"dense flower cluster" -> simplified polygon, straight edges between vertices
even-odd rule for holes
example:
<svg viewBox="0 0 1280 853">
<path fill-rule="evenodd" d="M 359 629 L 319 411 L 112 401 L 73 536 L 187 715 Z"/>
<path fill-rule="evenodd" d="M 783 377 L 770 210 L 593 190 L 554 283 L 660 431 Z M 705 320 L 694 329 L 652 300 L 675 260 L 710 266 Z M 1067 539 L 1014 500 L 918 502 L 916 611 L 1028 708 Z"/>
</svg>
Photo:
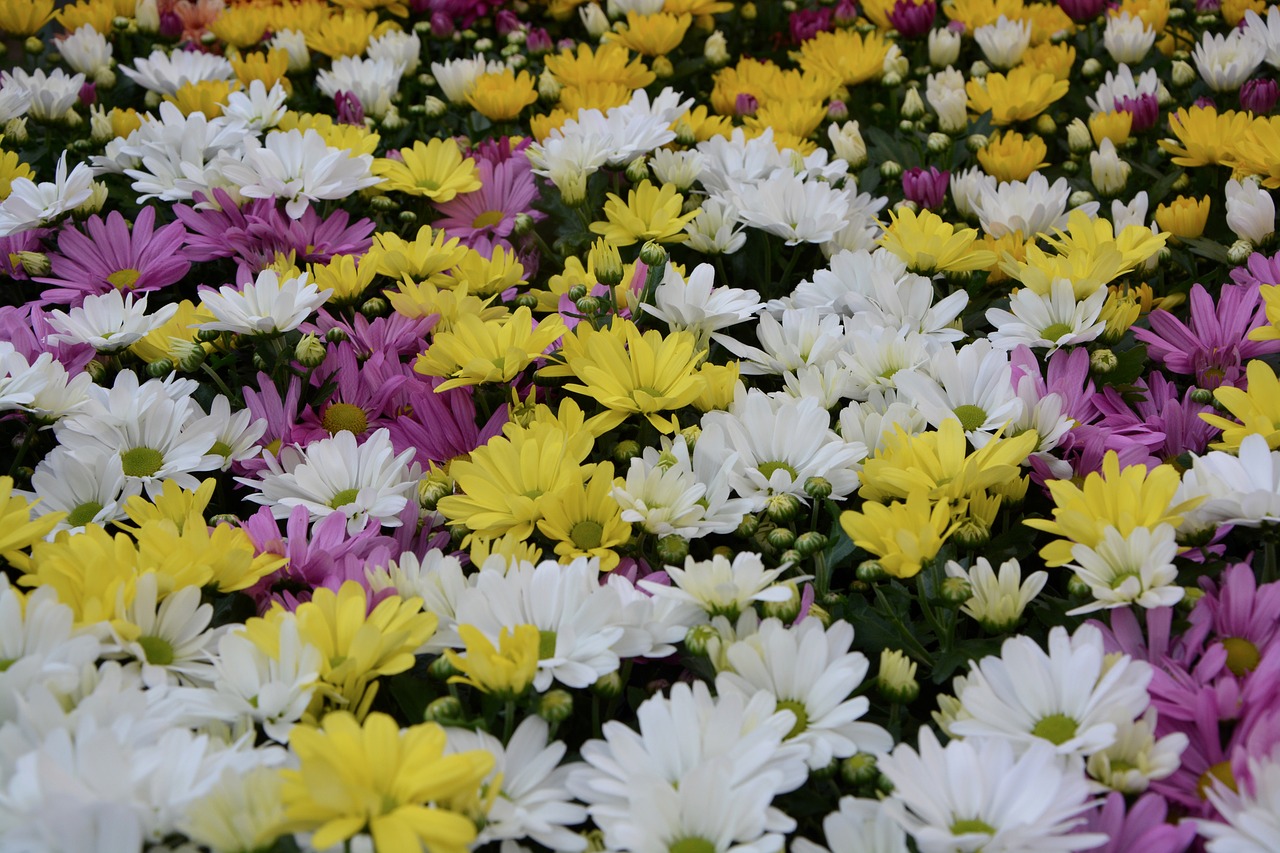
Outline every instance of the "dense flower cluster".
<svg viewBox="0 0 1280 853">
<path fill-rule="evenodd" d="M 0 0 L 0 439 L 11 451 L 0 463 L 0 850 L 63 853 L 630 851 L 637 853 L 1025 853 L 1029 851 L 1275 853 L 1280 844 L 1280 287 L 1274 192 L 1280 189 L 1280 6 L 1246 0 Z"/>
</svg>

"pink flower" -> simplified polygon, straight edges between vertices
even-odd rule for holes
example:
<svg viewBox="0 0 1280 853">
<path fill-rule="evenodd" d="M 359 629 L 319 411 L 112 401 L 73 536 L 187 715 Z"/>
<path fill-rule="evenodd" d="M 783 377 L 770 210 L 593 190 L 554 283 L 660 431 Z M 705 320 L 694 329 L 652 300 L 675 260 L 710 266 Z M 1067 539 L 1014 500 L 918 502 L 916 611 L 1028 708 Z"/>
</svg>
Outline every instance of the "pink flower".
<svg viewBox="0 0 1280 853">
<path fill-rule="evenodd" d="M 1086 813 L 1086 822 L 1077 829 L 1077 833 L 1103 833 L 1109 841 L 1102 846 L 1091 849 L 1095 853 L 1184 853 L 1196 837 L 1195 823 L 1187 819 L 1173 825 L 1168 822 L 1168 803 L 1162 796 L 1151 792 L 1145 793 L 1126 811 L 1124 794 L 1112 791 L 1099 807 Z"/>
<path fill-rule="evenodd" d="M 477 160 L 477 171 L 482 184 L 479 190 L 458 195 L 449 201 L 435 205 L 444 216 L 433 225 L 484 255 L 491 256 L 494 245 L 512 250 L 511 238 L 518 215 L 535 215 L 532 204 L 538 193 L 530 162 L 524 157 L 508 156 L 496 161 L 482 155 Z"/>
</svg>

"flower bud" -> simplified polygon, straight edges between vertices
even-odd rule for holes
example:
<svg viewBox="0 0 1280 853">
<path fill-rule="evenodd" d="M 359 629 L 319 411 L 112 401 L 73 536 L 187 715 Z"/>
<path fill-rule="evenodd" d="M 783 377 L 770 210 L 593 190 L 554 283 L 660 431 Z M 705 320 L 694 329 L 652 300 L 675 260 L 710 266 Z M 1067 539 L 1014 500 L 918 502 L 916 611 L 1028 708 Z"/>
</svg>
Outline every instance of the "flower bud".
<svg viewBox="0 0 1280 853">
<path fill-rule="evenodd" d="M 443 696 L 433 701 L 428 705 L 423 714 L 423 721 L 446 725 L 455 724 L 461 722 L 465 719 L 465 713 L 461 702 L 456 696 Z"/>
<path fill-rule="evenodd" d="M 1243 265 L 1254 252 L 1254 246 L 1249 240 L 1243 239 L 1237 239 L 1229 248 L 1227 254 L 1229 262 L 1236 266 Z"/>
<path fill-rule="evenodd" d="M 1191 85 L 1196 79 L 1196 73 L 1194 69 L 1190 64 L 1180 59 L 1173 61 L 1170 72 L 1170 78 L 1176 87 L 1185 87 Z"/>
<path fill-rule="evenodd" d="M 772 547 L 780 551 L 789 549 L 795 541 L 796 537 L 794 531 L 784 527 L 776 527 L 769 531 L 765 538 L 768 544 Z"/>
<path fill-rule="evenodd" d="M 1082 75 L 1087 78 L 1095 77 L 1103 71 L 1103 67 L 1100 61 L 1093 57 L 1089 57 L 1082 63 L 1081 70 Z"/>
<path fill-rule="evenodd" d="M 173 362 L 166 358 L 162 358 L 148 364 L 146 368 L 147 375 L 153 378 L 161 378 L 173 371 Z"/>
<path fill-rule="evenodd" d="M 674 75 L 675 71 L 672 62 L 665 56 L 658 56 L 651 62 L 651 69 L 657 78 L 661 79 L 665 79 Z"/>
<path fill-rule="evenodd" d="M 1069 208 L 1076 208 L 1094 201 L 1094 195 L 1084 190 L 1079 190 L 1072 193 L 1068 199 L 1068 204 Z"/>
<path fill-rule="evenodd" d="M 909 88 L 904 95 L 902 107 L 900 111 L 901 115 L 909 119 L 916 119 L 924 115 L 926 111 L 925 104 L 917 88 Z"/>
<path fill-rule="evenodd" d="M 895 71 L 885 73 L 881 79 L 881 84 L 886 88 L 892 88 L 902 84 L 902 76 Z"/>
<path fill-rule="evenodd" d="M 555 724 L 564 722 L 573 715 L 573 695 L 564 689 L 556 688 L 548 691 L 538 698 L 537 715 L 549 723 Z"/>
<path fill-rule="evenodd" d="M 760 526 L 760 520 L 758 516 L 748 514 L 743 516 L 736 531 L 737 535 L 744 538 L 749 538 L 755 535 Z"/>
<path fill-rule="evenodd" d="M 843 780 L 851 785 L 866 785 L 876 780 L 879 775 L 876 757 L 873 753 L 859 752 L 840 761 L 840 774 Z"/>
<path fill-rule="evenodd" d="M 794 583 L 784 584 L 790 593 L 790 597 L 783 601 L 767 601 L 763 603 L 763 612 L 766 618 L 777 618 L 785 623 L 789 623 L 795 620 L 799 614 L 801 602 L 801 596 Z"/>
<path fill-rule="evenodd" d="M 621 695 L 625 686 L 619 673 L 615 671 L 601 676 L 592 686 L 592 691 L 598 695 L 610 699 L 615 698 Z"/>
<path fill-rule="evenodd" d="M 597 3 L 591 3 L 579 7 L 578 12 L 583 25 L 591 37 L 597 40 L 610 30 L 610 24 L 604 12 Z"/>
<path fill-rule="evenodd" d="M 984 78 L 991 71 L 989 66 L 984 60 L 976 60 L 971 64 L 969 77 L 972 79 L 979 80 Z"/>
<path fill-rule="evenodd" d="M 682 537 L 676 534 L 670 534 L 659 539 L 657 543 L 657 553 L 659 558 L 664 564 L 673 565 L 682 565 L 689 552 L 688 542 Z"/>
<path fill-rule="evenodd" d="M 1105 348 L 1099 348 L 1090 353 L 1090 368 L 1092 372 L 1098 375 L 1107 375 L 1115 371 L 1119 365 L 1119 360 L 1112 350 Z"/>
<path fill-rule="evenodd" d="M 32 277 L 41 276 L 47 276 L 51 270 L 51 262 L 49 257 L 43 253 L 31 251 L 20 251 L 14 254 L 18 262 L 26 273 Z"/>
<path fill-rule="evenodd" d="M 706 40 L 704 44 L 704 58 L 714 67 L 720 67 L 725 65 L 731 60 L 727 47 L 727 39 L 722 31 L 716 29 Z"/>
<path fill-rule="evenodd" d="M 951 139 L 947 134 L 935 131 L 929 134 L 926 141 L 927 148 L 931 153 L 938 154 L 946 152 L 950 147 L 952 143 Z"/>
<path fill-rule="evenodd" d="M 880 168 L 880 173 L 882 177 L 891 179 L 900 177 L 903 171 L 902 165 L 892 160 L 886 160 L 881 163 Z"/>
<path fill-rule="evenodd" d="M 317 335 L 311 333 L 302 335 L 295 347 L 295 358 L 303 367 L 310 368 L 318 367 L 324 360 L 326 356 L 326 350 L 324 345 Z"/>
<path fill-rule="evenodd" d="M 446 102 L 440 98 L 433 95 L 428 95 L 425 99 L 423 103 L 425 114 L 428 118 L 438 118 L 443 115 L 448 110 L 448 106 Z"/>
<path fill-rule="evenodd" d="M 720 636 L 717 630 L 710 624 L 704 624 L 691 627 L 687 632 L 684 641 L 686 648 L 693 654 L 704 657 L 713 642 L 720 640 Z"/>
<path fill-rule="evenodd" d="M 1079 599 L 1083 598 L 1090 597 L 1091 591 L 1089 584 L 1077 575 L 1073 574 L 1068 580 L 1067 586 L 1068 594 L 1073 598 Z"/>
<path fill-rule="evenodd" d="M 389 314 L 390 306 L 387 300 L 382 297 L 372 297 L 364 302 L 360 307 L 361 313 L 366 317 L 371 319 Z"/>
<path fill-rule="evenodd" d="M 801 558 L 811 557 L 824 549 L 828 543 L 828 537 L 817 531 L 806 531 L 797 537 L 794 544 L 795 549 Z"/>
<path fill-rule="evenodd" d="M 203 346 L 193 342 L 185 341 L 179 341 L 175 339 L 171 343 L 171 348 L 178 357 L 175 363 L 180 371 L 188 373 L 198 370 L 206 359 L 207 354 Z"/>
<path fill-rule="evenodd" d="M 916 678 L 917 664 L 899 650 L 883 649 L 880 658 L 880 667 L 876 682 L 879 692 L 889 701 L 904 704 L 912 702 L 920 695 L 920 685 Z"/>
<path fill-rule="evenodd" d="M 953 65 L 958 59 L 961 51 L 962 41 L 961 35 L 948 27 L 931 29 L 928 38 L 928 52 L 930 64 L 939 69 Z"/>
<path fill-rule="evenodd" d="M 858 122 L 853 121 L 838 125 L 832 124 L 828 130 L 828 136 L 832 144 L 835 155 L 849 164 L 850 169 L 859 169 L 865 164 L 867 157 L 867 148 L 864 140 L 860 133 Z"/>
<path fill-rule="evenodd" d="M 647 241 L 642 245 L 639 255 L 640 260 L 649 267 L 661 267 L 666 265 L 668 258 L 668 254 L 665 248 L 653 241 Z"/>
<path fill-rule="evenodd" d="M 776 523 L 786 523 L 795 519 L 798 515 L 802 506 L 800 500 L 794 496 L 789 494 L 773 495 L 766 499 L 766 515 Z M 789 545 L 776 546 L 782 548 L 789 547 Z"/>
<path fill-rule="evenodd" d="M 940 589 L 940 597 L 950 605 L 957 606 L 964 604 L 972 597 L 973 591 L 970 582 L 964 578 L 956 577 L 948 577 L 942 583 Z"/>
<path fill-rule="evenodd" d="M 1082 154 L 1093 150 L 1093 141 L 1088 125 L 1079 117 L 1075 117 L 1068 125 L 1066 129 L 1069 150 L 1074 154 Z"/>
<path fill-rule="evenodd" d="M 873 583 L 884 579 L 888 576 L 886 571 L 882 564 L 875 560 L 867 560 L 860 563 L 856 570 L 856 575 L 857 579 L 866 583 Z"/>
<path fill-rule="evenodd" d="M 639 183 L 649 177 L 649 168 L 645 157 L 641 156 L 632 160 L 627 166 L 625 172 L 627 179 L 633 183 Z"/>
<path fill-rule="evenodd" d="M 614 460 L 620 465 L 627 465 L 631 459 L 635 458 L 641 455 L 642 450 L 638 442 L 631 440 L 625 440 L 618 443 L 615 447 L 613 453 Z"/>
<path fill-rule="evenodd" d="M 458 676 L 460 672 L 445 655 L 441 655 L 428 666 L 428 674 L 433 678 L 443 682 L 447 681 L 451 677 Z"/>
</svg>

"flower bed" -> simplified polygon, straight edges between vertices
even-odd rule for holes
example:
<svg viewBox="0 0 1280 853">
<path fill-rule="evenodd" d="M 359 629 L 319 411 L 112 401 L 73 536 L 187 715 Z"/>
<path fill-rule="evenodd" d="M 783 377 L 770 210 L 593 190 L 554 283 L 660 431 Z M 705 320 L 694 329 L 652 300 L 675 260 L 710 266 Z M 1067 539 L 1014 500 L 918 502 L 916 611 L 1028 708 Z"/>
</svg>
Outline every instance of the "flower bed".
<svg viewBox="0 0 1280 853">
<path fill-rule="evenodd" d="M 1280 379 L 1280 257 L 1274 250 L 1280 167 L 1280 10 L 1259 0 L 945 0 L 738 3 L 716 0 L 127 0 L 0 0 L 7 70 L 0 75 L 0 438 L 12 449 L 0 485 L 0 843 L 4 851 L 634 851 L 646 853 L 1052 851 L 1271 853 L 1280 848 Z"/>
</svg>

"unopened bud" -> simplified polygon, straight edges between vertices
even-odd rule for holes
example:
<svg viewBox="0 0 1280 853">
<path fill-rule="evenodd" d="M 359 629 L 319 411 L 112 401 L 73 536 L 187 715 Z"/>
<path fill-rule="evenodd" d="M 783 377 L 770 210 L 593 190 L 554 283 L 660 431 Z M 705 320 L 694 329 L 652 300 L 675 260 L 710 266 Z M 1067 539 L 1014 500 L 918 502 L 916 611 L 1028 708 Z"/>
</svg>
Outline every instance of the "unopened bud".
<svg viewBox="0 0 1280 853">
<path fill-rule="evenodd" d="M 860 580 L 866 583 L 873 583 L 885 579 L 888 575 L 883 565 L 878 560 L 866 560 L 859 564 L 856 570 L 856 577 Z"/>
<path fill-rule="evenodd" d="M 17 261 L 29 276 L 47 276 L 51 270 L 51 263 L 49 257 L 42 253 L 31 251 L 22 251 L 15 253 Z"/>
<path fill-rule="evenodd" d="M 428 674 L 433 678 L 443 682 L 454 676 L 460 675 L 460 672 L 445 655 L 441 655 L 433 661 L 428 667 Z"/>
<path fill-rule="evenodd" d="M 601 676 L 592 686 L 592 691 L 597 694 L 605 698 L 615 698 L 621 695 L 625 686 L 619 673 L 615 671 Z"/>
<path fill-rule="evenodd" d="M 903 171 L 902 166 L 895 161 L 887 160 L 880 164 L 880 173 L 882 177 L 891 179 L 900 177 Z"/>
<path fill-rule="evenodd" d="M 875 781 L 879 774 L 876 757 L 870 753 L 860 752 L 840 761 L 840 775 L 849 785 L 865 785 Z"/>
<path fill-rule="evenodd" d="M 457 724 L 465 719 L 464 709 L 460 700 L 453 696 L 443 696 L 433 701 L 428 705 L 423 714 L 423 722 L 431 722 L 443 725 Z"/>
<path fill-rule="evenodd" d="M 928 150 L 932 153 L 942 153 L 948 150 L 952 143 L 951 138 L 946 134 L 939 132 L 933 132 L 928 135 L 926 143 Z"/>
<path fill-rule="evenodd" d="M 799 614 L 801 599 L 800 594 L 794 583 L 785 585 L 790 593 L 789 597 L 782 601 L 767 601 L 763 603 L 763 611 L 766 618 L 776 618 L 786 623 L 794 621 Z"/>
<path fill-rule="evenodd" d="M 712 643 L 721 639 L 718 631 L 708 623 L 691 627 L 687 632 L 684 641 L 686 648 L 693 654 L 700 656 L 705 656 Z"/>
<path fill-rule="evenodd" d="M 940 588 L 940 597 L 949 604 L 959 606 L 969 601 L 973 594 L 972 587 L 969 581 L 963 578 L 953 577 L 948 577 L 943 582 Z"/>
<path fill-rule="evenodd" d="M 1090 367 L 1092 372 L 1099 375 L 1107 375 L 1113 372 L 1119 366 L 1119 360 L 1112 350 L 1105 348 L 1100 348 L 1093 351 L 1090 355 Z"/>
<path fill-rule="evenodd" d="M 682 565 L 689 552 L 688 542 L 682 537 L 676 534 L 670 534 L 659 539 L 657 543 L 657 553 L 659 558 L 664 564 L 673 565 Z"/>
<path fill-rule="evenodd" d="M 903 704 L 912 702 L 919 696 L 920 686 L 916 678 L 917 664 L 899 650 L 883 649 L 880 658 L 880 668 L 877 678 L 877 687 L 880 693 L 891 701 Z"/>
<path fill-rule="evenodd" d="M 639 256 L 641 261 L 650 267 L 660 267 L 665 265 L 668 258 L 668 254 L 665 248 L 658 243 L 651 241 L 647 241 L 641 248 Z"/>
<path fill-rule="evenodd" d="M 1228 258 L 1231 263 L 1235 265 L 1243 265 L 1254 252 L 1254 246 L 1249 240 L 1243 239 L 1238 239 L 1232 244 L 1228 250 Z"/>
<path fill-rule="evenodd" d="M 360 308 L 361 313 L 368 318 L 374 318 L 386 315 L 390 310 L 390 306 L 387 300 L 382 297 L 372 297 L 363 303 Z"/>
<path fill-rule="evenodd" d="M 162 378 L 172 372 L 174 367 L 173 362 L 166 358 L 162 358 L 148 364 L 146 368 L 147 375 L 153 378 Z"/>
<path fill-rule="evenodd" d="M 1191 85 L 1196 79 L 1197 75 L 1195 69 L 1188 63 L 1184 60 L 1180 59 L 1173 61 L 1170 72 L 1170 78 L 1176 87 L 1185 87 Z"/>
<path fill-rule="evenodd" d="M 766 499 L 765 511 L 768 517 L 776 523 L 786 523 L 795 519 L 798 515 L 802 505 L 799 499 L 789 494 L 773 495 Z M 782 548 L 789 547 L 789 543 L 785 545 L 775 546 Z"/>
<path fill-rule="evenodd" d="M 986 147 L 989 143 L 989 137 L 982 134 L 971 134 L 966 139 L 966 146 L 970 151 L 975 153 Z"/>
<path fill-rule="evenodd" d="M 1082 63 L 1081 72 L 1085 78 L 1090 78 L 1094 77 L 1102 72 L 1103 68 L 1102 63 L 1097 59 L 1093 57 L 1089 57 Z"/>
<path fill-rule="evenodd" d="M 326 356 L 326 350 L 324 344 L 317 335 L 309 333 L 301 337 L 295 347 L 295 358 L 303 367 L 310 368 L 318 367 L 324 360 Z"/>
<path fill-rule="evenodd" d="M 631 440 L 625 440 L 619 442 L 615 447 L 613 453 L 614 460 L 620 465 L 626 465 L 633 459 L 641 455 L 642 449 L 638 442 Z"/>
<path fill-rule="evenodd" d="M 745 538 L 749 538 L 755 535 L 760 525 L 760 519 L 754 515 L 748 514 L 743 516 L 739 524 L 736 532 L 738 536 Z"/>
<path fill-rule="evenodd" d="M 828 543 L 827 536 L 817 531 L 806 531 L 797 537 L 793 546 L 802 558 L 810 557 L 824 549 Z"/>
</svg>

